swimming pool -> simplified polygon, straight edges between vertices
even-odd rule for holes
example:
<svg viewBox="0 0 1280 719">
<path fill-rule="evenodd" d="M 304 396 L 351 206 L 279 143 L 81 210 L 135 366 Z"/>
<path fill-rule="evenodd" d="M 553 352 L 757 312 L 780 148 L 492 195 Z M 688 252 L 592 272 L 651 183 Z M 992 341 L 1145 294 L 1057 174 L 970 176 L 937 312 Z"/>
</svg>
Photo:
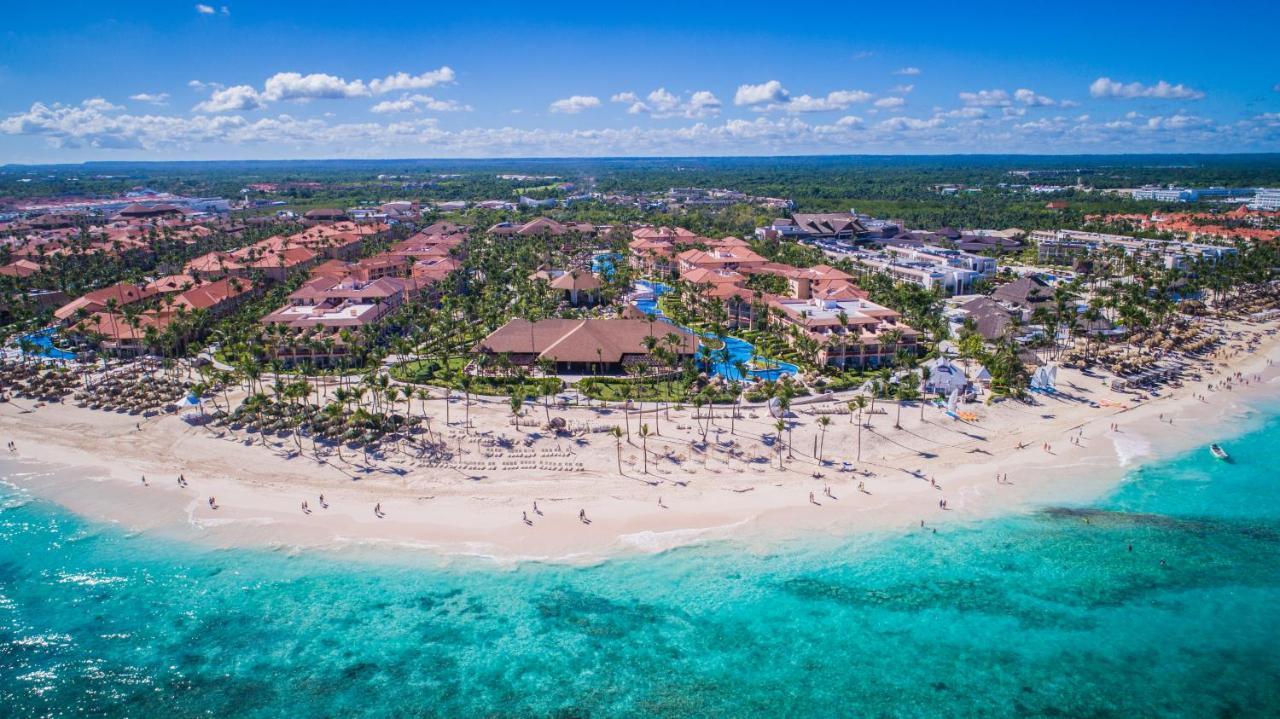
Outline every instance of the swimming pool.
<svg viewBox="0 0 1280 719">
<path fill-rule="evenodd" d="M 724 342 L 724 349 L 712 351 L 713 361 L 705 368 L 718 375 L 733 381 L 740 381 L 745 379 L 735 366 L 740 363 L 750 363 L 755 354 L 755 349 L 752 344 L 736 337 L 706 333 L 699 333 L 705 338 L 714 338 Z M 635 284 L 636 292 L 649 293 L 653 296 L 632 299 L 631 304 L 646 314 L 652 314 L 662 320 L 674 324 L 671 320 L 665 317 L 657 302 L 658 298 L 670 291 L 670 287 L 662 283 L 639 280 Z M 752 379 L 776 380 L 784 374 L 795 376 L 799 374 L 799 367 L 790 363 L 757 357 L 757 361 L 769 364 L 768 368 L 749 370 Z M 728 353 L 726 363 L 724 353 Z"/>
<path fill-rule="evenodd" d="M 35 354 L 52 359 L 65 360 L 76 360 L 76 354 L 54 347 L 52 337 L 55 331 L 52 327 L 38 332 L 26 335 L 22 338 L 30 341 L 36 346 Z"/>
<path fill-rule="evenodd" d="M 610 252 L 595 255 L 592 260 L 592 271 L 596 274 L 600 275 L 607 279 L 613 276 L 617 261 L 623 257 L 619 254 Z"/>
</svg>

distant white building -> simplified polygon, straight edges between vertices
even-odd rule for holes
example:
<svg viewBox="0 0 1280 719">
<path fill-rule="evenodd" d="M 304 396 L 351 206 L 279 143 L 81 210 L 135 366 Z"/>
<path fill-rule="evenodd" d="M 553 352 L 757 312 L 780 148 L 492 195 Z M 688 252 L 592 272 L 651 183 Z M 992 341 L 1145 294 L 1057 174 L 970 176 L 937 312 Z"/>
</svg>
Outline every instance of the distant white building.
<svg viewBox="0 0 1280 719">
<path fill-rule="evenodd" d="M 1258 188 L 1254 196 L 1253 202 L 1249 205 L 1251 209 L 1270 211 L 1280 211 L 1280 188 Z"/>
<path fill-rule="evenodd" d="M 889 245 L 884 249 L 888 252 L 912 260 L 916 260 L 973 271 L 984 277 L 993 277 L 997 270 L 997 262 L 995 258 L 975 254 L 949 248 L 933 246 Z"/>
<path fill-rule="evenodd" d="M 1087 255 L 1109 248 L 1119 248 L 1127 255 L 1150 259 L 1171 269 L 1185 268 L 1191 260 L 1199 259 L 1215 262 L 1222 257 L 1238 253 L 1235 247 L 1138 238 L 1120 235 L 1072 230 L 1036 230 L 1031 235 L 1031 239 L 1036 243 L 1039 261 L 1066 264 L 1073 257 Z"/>
<path fill-rule="evenodd" d="M 1236 188 L 1214 187 L 1196 189 L 1192 188 L 1163 187 L 1155 186 L 1145 186 L 1132 191 L 1132 198 L 1136 200 L 1147 200 L 1165 202 L 1195 202 L 1205 198 L 1245 197 L 1253 195 L 1256 191 L 1251 188 Z"/>
</svg>

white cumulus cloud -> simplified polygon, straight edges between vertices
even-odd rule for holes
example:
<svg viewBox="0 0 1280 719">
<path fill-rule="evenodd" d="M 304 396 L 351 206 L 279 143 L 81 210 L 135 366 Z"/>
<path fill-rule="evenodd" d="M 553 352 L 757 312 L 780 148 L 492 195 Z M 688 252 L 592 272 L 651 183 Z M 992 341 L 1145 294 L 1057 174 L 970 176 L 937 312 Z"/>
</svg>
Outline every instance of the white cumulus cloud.
<svg viewBox="0 0 1280 719">
<path fill-rule="evenodd" d="M 854 104 L 869 101 L 873 96 L 870 92 L 859 90 L 835 90 L 823 95 L 814 96 L 807 94 L 793 96 L 778 80 L 771 80 L 765 83 L 754 85 L 748 84 L 740 85 L 735 93 L 734 104 L 738 106 L 745 106 L 759 112 L 784 111 L 790 113 L 809 113 L 845 110 Z"/>
<path fill-rule="evenodd" d="M 435 112 L 448 112 L 471 111 L 472 107 L 453 100 L 443 100 L 424 94 L 403 95 L 399 100 L 388 100 L 380 102 L 371 107 L 370 111 L 377 114 L 384 114 L 418 112 L 423 110 Z"/>
<path fill-rule="evenodd" d="M 96 96 L 77 104 L 33 103 L 28 110 L 0 116 L 0 134 L 24 138 L 14 142 L 44 142 L 72 161 L 107 156 L 143 158 L 162 152 L 181 157 L 331 157 L 356 154 L 362 157 L 402 157 L 409 151 L 444 157 L 493 157 L 733 154 L 798 154 L 844 152 L 1018 152 L 1161 151 L 1173 146 L 1186 151 L 1219 152 L 1244 148 L 1259 151 L 1280 150 L 1280 113 L 1272 112 L 1223 123 L 1182 112 L 1095 119 L 1087 115 L 1042 117 L 1026 121 L 1003 117 L 980 106 L 968 106 L 927 117 L 895 116 L 872 123 L 850 114 L 831 121 L 811 121 L 796 115 L 682 123 L 678 126 L 540 128 L 497 126 L 445 130 L 434 118 L 390 113 L 378 116 L 377 121 L 338 121 L 330 117 L 301 118 L 283 114 L 248 119 L 238 114 L 136 114 Z M 1027 114 L 1031 106 L 1013 100 L 1000 110 Z M 426 110 L 426 102 L 410 95 L 387 102 L 407 102 Z"/>
<path fill-rule="evenodd" d="M 443 84 L 452 84 L 455 79 L 455 73 L 449 66 L 443 66 L 439 69 L 416 75 L 411 75 L 405 72 L 399 72 L 382 79 L 374 79 L 369 84 L 370 90 L 376 94 L 383 94 L 397 91 L 426 89 Z"/>
<path fill-rule="evenodd" d="M 557 100 L 549 104 L 550 112 L 564 114 L 577 114 L 585 110 L 599 107 L 601 104 L 600 98 L 593 96 L 574 95 L 570 97 Z"/>
<path fill-rule="evenodd" d="M 911 76 L 920 75 L 922 71 L 916 67 L 909 66 L 897 70 L 892 73 L 896 75 Z"/>
<path fill-rule="evenodd" d="M 789 98 L 789 93 L 778 80 L 771 80 L 764 83 L 755 85 L 749 84 L 740 85 L 735 92 L 734 102 L 735 106 L 751 106 L 765 104 L 784 104 Z"/>
<path fill-rule="evenodd" d="M 1015 100 L 1025 105 L 1034 107 L 1049 106 L 1054 106 L 1058 102 L 1046 96 L 1041 95 L 1030 89 L 1020 88 L 1015 91 L 1014 96 Z"/>
<path fill-rule="evenodd" d="M 417 106 L 412 100 L 406 99 L 401 100 L 389 100 L 380 102 L 371 107 L 370 111 L 377 114 L 389 114 L 411 112 L 417 111 Z"/>
<path fill-rule="evenodd" d="M 199 14 L 203 14 L 210 15 L 215 14 L 215 9 L 211 6 L 203 4 L 196 4 L 195 9 Z"/>
<path fill-rule="evenodd" d="M 147 103 L 160 106 L 166 105 L 170 95 L 167 93 L 139 93 L 129 96 L 131 100 Z"/>
<path fill-rule="evenodd" d="M 1123 99 L 1146 98 L 1169 99 L 1202 99 L 1205 93 L 1182 84 L 1171 84 L 1163 80 L 1149 86 L 1138 82 L 1121 83 L 1106 77 L 1100 77 L 1090 84 L 1090 95 L 1096 98 L 1119 98 Z"/>
<path fill-rule="evenodd" d="M 786 103 L 770 105 L 762 109 L 782 109 L 790 113 L 824 112 L 838 110 L 845 110 L 853 104 L 865 102 L 872 98 L 871 93 L 859 90 L 837 90 L 828 93 L 826 96 L 812 97 L 806 94 L 792 97 Z"/>
<path fill-rule="evenodd" d="M 239 85 L 230 87 L 217 89 L 212 92 L 209 98 L 199 103 L 192 109 L 196 112 L 205 113 L 215 113 L 252 110 L 265 107 L 258 93 L 253 87 L 246 85 Z"/>
<path fill-rule="evenodd" d="M 1009 96 L 1007 92 L 1001 89 L 993 89 L 991 90 L 982 90 L 975 92 L 963 92 L 959 93 L 960 100 L 967 106 L 985 107 L 1006 106 L 1010 104 Z"/>
<path fill-rule="evenodd" d="M 366 82 L 360 79 L 351 80 L 325 73 L 279 72 L 266 79 L 260 91 L 246 84 L 223 89 L 221 85 L 193 80 L 187 84 L 195 90 L 214 88 L 214 92 L 210 99 L 195 106 L 196 112 L 222 112 L 263 108 L 268 102 L 283 101 L 305 102 L 315 99 L 344 99 L 368 97 L 403 90 L 423 89 L 454 82 L 455 72 L 447 66 L 416 75 L 400 72 Z"/>
<path fill-rule="evenodd" d="M 655 118 L 683 117 L 688 118 L 702 118 L 717 115 L 722 107 L 721 101 L 710 91 L 696 91 L 686 100 L 660 86 L 642 99 L 636 93 L 628 91 L 615 94 L 610 98 L 611 102 L 628 104 L 627 112 L 631 114 L 647 114 Z"/>
<path fill-rule="evenodd" d="M 342 78 L 324 73 L 313 73 L 305 75 L 294 72 L 282 72 L 274 75 L 266 80 L 260 98 L 269 101 L 290 100 L 335 99 L 365 97 L 371 94 L 367 85 L 361 80 L 357 79 L 349 82 Z"/>
</svg>

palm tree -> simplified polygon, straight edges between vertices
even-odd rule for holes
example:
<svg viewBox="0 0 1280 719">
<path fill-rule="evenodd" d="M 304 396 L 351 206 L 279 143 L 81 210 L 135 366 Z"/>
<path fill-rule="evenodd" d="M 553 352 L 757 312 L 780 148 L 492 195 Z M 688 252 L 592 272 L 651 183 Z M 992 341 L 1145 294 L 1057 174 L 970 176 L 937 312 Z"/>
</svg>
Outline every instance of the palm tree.
<svg viewBox="0 0 1280 719">
<path fill-rule="evenodd" d="M 905 382 L 899 382 L 894 387 L 893 394 L 897 409 L 894 428 L 901 430 L 900 420 L 903 400 L 906 398 L 906 386 Z"/>
<path fill-rule="evenodd" d="M 858 415 L 857 444 L 857 460 L 861 461 L 861 436 L 863 427 L 862 416 L 863 411 L 867 404 L 866 396 L 858 395 L 847 403 L 851 411 L 851 421 L 852 419 L 852 411 L 856 408 Z"/>
<path fill-rule="evenodd" d="M 647 438 L 649 435 L 649 429 L 647 424 L 642 423 L 639 430 L 642 441 L 642 455 L 644 463 L 643 466 L 643 472 L 647 475 Z M 619 453 L 620 451 L 620 444 L 619 446 Z"/>
<path fill-rule="evenodd" d="M 473 383 L 473 376 L 463 371 L 459 378 L 459 382 L 464 393 L 464 407 L 465 411 L 464 426 L 464 432 L 468 433 L 471 426 L 469 417 L 470 399 L 470 394 Z"/>
<path fill-rule="evenodd" d="M 535 364 L 544 377 L 549 378 L 555 375 L 555 362 L 548 358 L 538 358 Z M 551 420 L 549 412 L 549 393 L 544 392 L 543 397 L 544 411 L 549 425 Z"/>
<path fill-rule="evenodd" d="M 615 425 L 609 431 L 616 441 L 617 466 L 619 474 L 623 474 L 622 465 L 622 438 L 623 434 L 622 429 Z"/>
<path fill-rule="evenodd" d="M 919 368 L 921 373 L 920 380 L 920 396 L 919 400 L 920 406 L 920 419 L 923 423 L 924 417 L 924 413 L 926 390 L 931 373 L 928 366 L 923 365 Z"/>
<path fill-rule="evenodd" d="M 827 429 L 831 422 L 830 416 L 824 415 L 816 419 L 820 429 L 820 439 L 818 457 L 820 463 L 824 462 L 825 444 L 825 436 Z"/>
<path fill-rule="evenodd" d="M 787 429 L 787 424 L 783 419 L 778 419 L 775 423 L 774 427 L 776 431 L 776 440 L 778 452 L 779 466 L 780 470 L 784 467 L 783 460 L 783 451 L 782 432 Z"/>
<path fill-rule="evenodd" d="M 519 426 L 518 421 L 524 400 L 524 392 L 523 385 L 513 389 L 509 404 L 513 417 L 513 423 L 518 430 Z"/>
<path fill-rule="evenodd" d="M 706 440 L 706 431 L 703 427 L 702 407 L 705 405 L 705 400 L 702 394 L 698 394 L 693 399 L 693 404 L 695 409 L 694 416 L 704 444 Z"/>
</svg>

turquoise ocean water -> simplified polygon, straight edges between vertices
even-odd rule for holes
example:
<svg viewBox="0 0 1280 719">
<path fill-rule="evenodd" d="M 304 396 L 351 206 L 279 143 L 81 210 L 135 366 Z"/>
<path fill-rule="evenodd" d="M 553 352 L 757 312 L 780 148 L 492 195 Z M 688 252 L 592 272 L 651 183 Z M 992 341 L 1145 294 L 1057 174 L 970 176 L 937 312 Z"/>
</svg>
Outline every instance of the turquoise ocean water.
<svg viewBox="0 0 1280 719">
<path fill-rule="evenodd" d="M 374 562 L 347 555 L 202 548 L 88 522 L 13 488 L 0 490 L 0 716 L 267 717 L 544 716 L 548 717 L 931 716 L 1215 717 L 1280 715 L 1280 482 L 1274 458 L 1280 439 L 1280 420 L 1274 411 L 1228 445 L 1237 462 L 1224 466 L 1202 449 L 1137 469 L 1115 494 L 1093 507 L 1054 508 L 1028 515 L 922 532 L 794 543 L 763 555 L 723 543 L 579 568 L 527 564 L 506 570 L 479 563 L 442 563 L 415 554 Z"/>
</svg>

